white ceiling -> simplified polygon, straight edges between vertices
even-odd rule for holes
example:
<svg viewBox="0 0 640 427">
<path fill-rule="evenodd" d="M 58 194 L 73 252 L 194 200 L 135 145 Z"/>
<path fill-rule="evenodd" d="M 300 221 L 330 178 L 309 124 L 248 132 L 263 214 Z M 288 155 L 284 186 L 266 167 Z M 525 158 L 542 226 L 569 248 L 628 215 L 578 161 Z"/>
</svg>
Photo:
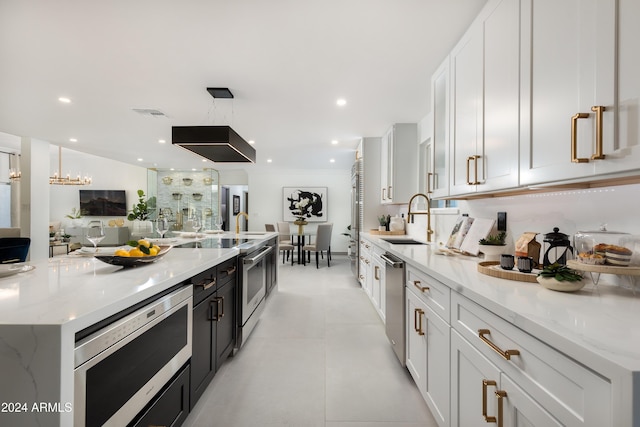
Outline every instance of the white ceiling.
<svg viewBox="0 0 640 427">
<path fill-rule="evenodd" d="M 429 111 L 429 79 L 486 0 L 108 0 L 0 0 L 0 132 L 21 136 L 29 136 L 72 149 L 146 167 L 168 168 L 215 167 L 219 169 L 256 168 L 350 168 L 359 136 L 381 136 L 393 122 L 419 122 Z M 192 153 L 171 145 L 171 125 L 230 125 L 245 139 L 254 140 L 258 158 L 255 165 L 204 163 Z M 206 87 L 229 87 L 236 99 L 214 101 Z M 132 112 L 135 107 L 161 110 L 167 117 L 156 118 Z M 346 98 L 347 106 L 336 107 L 336 99 Z M 62 96 L 72 99 L 70 104 L 61 104 L 57 99 Z"/>
</svg>

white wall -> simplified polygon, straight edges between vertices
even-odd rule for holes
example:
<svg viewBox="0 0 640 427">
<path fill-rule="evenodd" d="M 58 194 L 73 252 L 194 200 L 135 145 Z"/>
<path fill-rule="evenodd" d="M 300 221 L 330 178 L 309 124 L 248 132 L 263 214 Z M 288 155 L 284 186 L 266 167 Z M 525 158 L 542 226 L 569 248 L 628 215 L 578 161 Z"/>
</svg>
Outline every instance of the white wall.
<svg viewBox="0 0 640 427">
<path fill-rule="evenodd" d="M 142 188 L 147 194 L 147 168 L 140 167 L 67 149 L 62 149 L 62 174 L 66 175 L 68 171 L 73 177 L 79 173 L 93 177 L 90 187 L 49 185 L 50 199 L 49 217 L 52 222 L 61 221 L 64 227 L 71 223 L 65 216 L 70 213 L 72 208 L 79 209 L 79 189 L 114 190 L 126 190 L 127 207 L 130 211 L 138 199 L 137 190 Z M 57 147 L 53 146 L 50 158 L 50 176 L 58 169 L 58 154 Z"/>
<path fill-rule="evenodd" d="M 327 221 L 333 223 L 332 252 L 337 253 L 342 252 L 346 254 L 349 238 L 340 234 L 346 232 L 350 223 L 351 207 L 350 191 L 351 187 L 351 177 L 348 170 L 275 170 L 271 172 L 248 172 L 250 230 L 264 230 L 264 223 L 276 223 L 283 220 L 283 187 L 327 187 Z M 312 229 L 316 227 L 318 223 L 309 223 L 306 227 Z"/>
</svg>

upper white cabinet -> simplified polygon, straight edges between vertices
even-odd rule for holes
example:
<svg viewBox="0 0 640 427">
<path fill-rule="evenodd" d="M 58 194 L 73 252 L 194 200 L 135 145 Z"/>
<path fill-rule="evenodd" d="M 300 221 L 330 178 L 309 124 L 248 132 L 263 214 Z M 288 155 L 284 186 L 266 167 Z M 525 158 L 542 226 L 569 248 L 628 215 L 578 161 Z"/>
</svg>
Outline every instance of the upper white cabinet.
<svg viewBox="0 0 640 427">
<path fill-rule="evenodd" d="M 412 195 L 417 192 L 418 183 L 417 177 L 418 155 L 417 124 L 412 123 L 408 124 L 394 124 L 385 134 L 382 138 L 381 149 L 381 161 L 380 200 L 382 204 L 401 203 L 407 203 Z"/>
<path fill-rule="evenodd" d="M 637 44 L 640 39 L 640 27 L 637 22 L 640 17 L 640 2 L 636 0 L 618 0 L 618 81 L 618 89 L 617 122 L 615 138 L 605 138 L 603 152 L 606 157 L 604 161 L 595 162 L 596 174 L 640 169 L 640 51 Z M 610 125 L 607 121 L 606 125 Z"/>
<path fill-rule="evenodd" d="M 616 0 L 574 0 L 570 1 L 542 0 L 521 0 L 522 7 L 521 70 L 521 118 L 520 183 L 529 184 L 590 177 L 600 169 L 616 170 L 615 161 L 609 166 L 600 165 L 610 160 L 597 158 L 611 155 L 604 152 L 603 141 L 614 142 L 616 42 Z"/>
<path fill-rule="evenodd" d="M 519 88 L 519 6 L 516 0 L 494 0 L 487 5 L 451 53 L 450 178 L 450 195 L 490 191 L 518 186 Z"/>
<path fill-rule="evenodd" d="M 432 128 L 431 142 L 429 146 L 429 154 L 427 164 L 426 187 L 426 192 L 432 197 L 444 197 L 449 195 L 449 155 L 448 151 L 449 143 L 449 76 L 450 71 L 449 62 L 449 55 L 436 71 L 432 77 L 431 84 Z"/>
</svg>

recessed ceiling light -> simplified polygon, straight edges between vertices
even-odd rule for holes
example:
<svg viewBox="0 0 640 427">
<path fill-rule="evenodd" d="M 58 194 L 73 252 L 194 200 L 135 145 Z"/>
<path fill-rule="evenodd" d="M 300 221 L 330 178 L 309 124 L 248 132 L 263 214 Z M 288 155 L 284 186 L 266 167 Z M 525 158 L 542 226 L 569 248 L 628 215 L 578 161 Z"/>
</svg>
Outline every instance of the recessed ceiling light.
<svg viewBox="0 0 640 427">
<path fill-rule="evenodd" d="M 204 159 L 203 157 L 202 162 L 207 162 L 207 159 Z"/>
<path fill-rule="evenodd" d="M 137 160 L 138 162 L 142 162 L 143 160 L 143 158 L 138 158 Z"/>
<path fill-rule="evenodd" d="M 159 139 L 158 142 L 162 144 L 166 143 L 166 140 L 162 139 Z"/>
<path fill-rule="evenodd" d="M 172 171 L 176 170 L 174 168 L 170 168 L 171 172 Z"/>
<path fill-rule="evenodd" d="M 75 138 L 70 138 L 69 141 L 72 142 L 76 142 L 79 141 Z"/>
<path fill-rule="evenodd" d="M 267 163 L 272 163 L 272 159 L 267 159 Z"/>
<path fill-rule="evenodd" d="M 196 171 L 197 169 L 196 168 L 192 168 L 192 171 Z"/>
<path fill-rule="evenodd" d="M 331 158 L 333 159 L 330 159 L 330 163 L 335 163 L 335 159 Z"/>
<path fill-rule="evenodd" d="M 345 106 L 347 102 L 346 101 L 345 99 L 341 98 L 339 98 L 336 102 L 337 105 L 340 106 Z"/>
<path fill-rule="evenodd" d="M 60 97 L 58 98 L 59 102 L 66 103 L 71 103 L 71 99 L 66 97 Z"/>
<path fill-rule="evenodd" d="M 252 145 L 256 143 L 255 142 L 254 140 L 249 140 L 248 143 Z"/>
<path fill-rule="evenodd" d="M 332 139 L 331 144 L 336 145 L 338 144 L 338 141 L 337 140 L 333 140 Z"/>
</svg>

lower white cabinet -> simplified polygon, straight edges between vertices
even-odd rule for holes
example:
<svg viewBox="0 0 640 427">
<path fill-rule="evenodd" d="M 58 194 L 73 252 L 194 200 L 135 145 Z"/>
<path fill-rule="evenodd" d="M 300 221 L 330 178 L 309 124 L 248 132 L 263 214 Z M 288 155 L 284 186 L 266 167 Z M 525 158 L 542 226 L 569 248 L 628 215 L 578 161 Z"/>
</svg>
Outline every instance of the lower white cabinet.
<svg viewBox="0 0 640 427">
<path fill-rule="evenodd" d="M 452 392 L 452 426 L 465 426 L 474 427 L 488 423 L 494 423 L 499 426 L 519 427 L 526 426 L 539 426 L 550 427 L 563 425 L 551 415 L 467 341 L 455 331 L 451 332 L 451 347 L 452 361 L 451 370 Z"/>
<path fill-rule="evenodd" d="M 502 401 L 502 415 L 505 421 L 503 426 L 518 426 L 522 425 L 551 426 L 555 425 L 600 427 L 612 425 L 612 395 L 611 382 L 601 376 L 458 293 L 452 292 L 451 298 L 452 308 L 452 352 L 451 375 L 453 383 L 452 390 L 453 426 L 474 426 L 480 423 L 476 417 L 478 406 L 486 402 L 488 413 L 492 415 L 501 412 L 497 404 Z M 482 398 L 482 380 L 494 381 L 495 385 L 486 387 L 491 397 Z M 496 391 L 503 391 L 507 393 L 499 399 Z"/>
<path fill-rule="evenodd" d="M 371 259 L 372 277 L 372 285 L 370 297 L 375 308 L 382 320 L 385 321 L 386 294 L 385 281 L 385 270 L 386 266 L 384 261 L 380 258 L 380 254 L 376 251 L 380 250 L 375 246 L 373 252 Z"/>
<path fill-rule="evenodd" d="M 450 326 L 427 305 L 408 285 L 406 291 L 406 365 L 435 419 L 441 427 L 450 425 L 450 400 L 449 396 L 450 378 L 449 372 L 450 356 Z"/>
</svg>

